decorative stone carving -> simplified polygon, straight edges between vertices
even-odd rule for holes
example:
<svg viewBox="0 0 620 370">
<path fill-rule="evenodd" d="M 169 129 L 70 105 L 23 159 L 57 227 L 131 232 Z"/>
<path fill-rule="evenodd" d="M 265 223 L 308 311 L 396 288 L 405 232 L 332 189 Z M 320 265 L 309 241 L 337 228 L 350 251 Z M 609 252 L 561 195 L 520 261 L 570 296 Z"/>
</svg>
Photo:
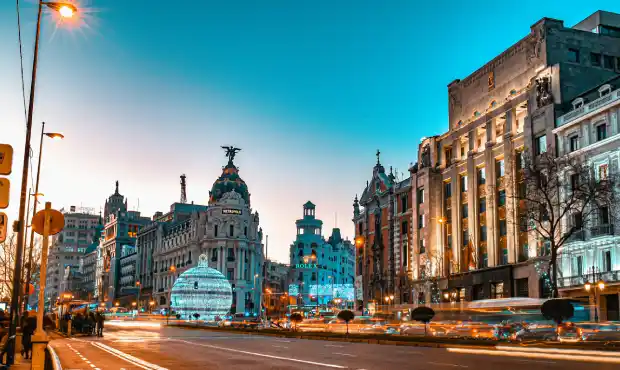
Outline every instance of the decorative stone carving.
<svg viewBox="0 0 620 370">
<path fill-rule="evenodd" d="M 431 164 L 430 147 L 429 145 L 426 145 L 423 149 L 421 156 L 421 161 L 420 168 L 430 167 Z"/>
<path fill-rule="evenodd" d="M 526 54 L 528 64 L 532 63 L 539 60 L 542 54 L 542 46 L 545 40 L 546 36 L 546 32 L 545 28 L 541 25 L 536 29 L 532 31 L 533 36 L 528 45 L 527 52 L 527 56 Z"/>
<path fill-rule="evenodd" d="M 241 194 L 237 193 L 233 188 L 232 190 L 224 194 L 221 199 L 222 201 L 227 200 L 241 200 L 242 198 Z"/>
<path fill-rule="evenodd" d="M 540 108 L 552 103 L 553 101 L 553 97 L 551 91 L 551 81 L 550 77 L 543 77 L 536 80 L 536 97 L 537 107 Z"/>
</svg>

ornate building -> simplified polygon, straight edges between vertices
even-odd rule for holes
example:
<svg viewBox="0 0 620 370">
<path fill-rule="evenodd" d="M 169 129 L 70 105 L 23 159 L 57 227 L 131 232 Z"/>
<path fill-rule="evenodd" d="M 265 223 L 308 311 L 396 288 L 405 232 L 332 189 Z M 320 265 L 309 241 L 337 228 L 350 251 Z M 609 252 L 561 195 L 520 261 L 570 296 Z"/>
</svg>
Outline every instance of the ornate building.
<svg viewBox="0 0 620 370">
<path fill-rule="evenodd" d="M 100 244 L 97 251 L 96 284 L 95 296 L 99 302 L 105 302 L 110 308 L 113 304 L 115 299 L 123 295 L 120 288 L 121 268 L 120 262 L 122 255 L 122 251 L 128 247 L 135 247 L 138 230 L 149 222 L 149 218 L 140 216 L 140 212 L 127 210 L 127 201 L 119 192 L 119 185 L 117 180 L 115 191 L 107 200 L 104 207 L 104 228 Z"/>
<path fill-rule="evenodd" d="M 161 306 L 167 307 L 171 287 L 178 276 L 187 269 L 196 265 L 198 256 L 205 253 L 209 258 L 209 266 L 218 270 L 230 281 L 233 290 L 232 313 L 236 312 L 259 315 L 261 311 L 262 288 L 263 280 L 262 268 L 264 256 L 262 243 L 263 233 L 259 226 L 259 214 L 251 209 L 248 187 L 239 175 L 239 171 L 233 161 L 236 154 L 240 149 L 231 147 L 225 147 L 229 163 L 223 168 L 221 176 L 215 181 L 209 194 L 209 204 L 206 210 L 193 212 L 190 218 L 171 227 L 164 235 L 161 245 L 156 245 L 153 255 L 154 265 L 154 297 Z"/>
</svg>

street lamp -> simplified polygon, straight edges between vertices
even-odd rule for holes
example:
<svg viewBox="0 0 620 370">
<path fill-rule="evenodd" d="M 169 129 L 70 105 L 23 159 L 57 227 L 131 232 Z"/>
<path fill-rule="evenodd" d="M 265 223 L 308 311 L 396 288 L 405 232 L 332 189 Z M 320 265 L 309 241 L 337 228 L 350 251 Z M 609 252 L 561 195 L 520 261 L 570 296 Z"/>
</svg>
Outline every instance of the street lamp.
<svg viewBox="0 0 620 370">
<path fill-rule="evenodd" d="M 597 270 L 595 266 L 592 266 L 585 275 L 586 282 L 584 285 L 584 289 L 589 293 L 591 290 L 593 294 L 594 312 L 594 316 L 595 322 L 599 322 L 597 295 L 605 289 L 605 283 L 600 277 L 600 273 L 595 270 Z M 599 280 L 595 283 L 594 284 L 589 281 L 590 274 L 593 282 Z"/>
<path fill-rule="evenodd" d="M 40 34 L 42 9 L 44 5 L 54 10 L 58 11 L 61 17 L 65 17 L 69 16 L 68 10 L 63 9 L 61 13 L 61 8 L 67 8 L 71 10 L 70 15 L 78 11 L 74 4 L 59 2 L 43 2 L 39 1 L 35 38 L 29 102 L 26 130 L 21 184 L 20 199 L 17 227 L 18 238 L 15 255 L 15 265 L 13 273 L 13 286 L 10 315 L 10 321 L 8 335 L 9 338 L 15 335 L 19 320 L 18 311 L 19 306 L 18 304 L 20 293 L 20 282 L 22 271 L 22 264 L 24 244 L 24 229 L 25 225 L 24 221 L 26 201 L 28 185 L 28 173 L 29 165 L 31 133 L 34 107 L 39 42 Z M 7 341 L 7 360 L 6 364 L 10 366 L 14 363 L 15 347 L 14 341 Z"/>
<path fill-rule="evenodd" d="M 152 311 L 154 304 L 155 306 L 155 301 L 152 300 L 149 302 L 150 312 L 152 315 Z"/>
<path fill-rule="evenodd" d="M 36 180 L 34 189 L 35 193 L 30 196 L 34 196 L 33 215 L 37 213 L 38 197 L 43 195 L 39 191 L 40 174 L 44 135 L 54 140 L 60 140 L 64 139 L 64 135 L 56 132 L 45 132 L 45 122 L 42 122 L 39 151 Z M 29 286 L 31 279 L 32 262 L 34 245 L 34 229 L 31 228 L 28 258 L 26 278 L 26 286 Z M 24 296 L 24 307 L 25 309 L 28 296 L 27 292 Z M 29 221 L 27 216 L 27 222 Z"/>
<path fill-rule="evenodd" d="M 138 305 L 138 315 L 139 313 L 140 307 L 139 305 L 141 297 L 141 284 L 139 280 L 137 282 L 136 280 L 136 285 L 138 288 L 138 295 L 137 299 Z"/>
<path fill-rule="evenodd" d="M 169 323 L 169 318 L 171 311 L 171 294 L 172 288 L 171 286 L 169 291 L 168 298 L 168 307 L 166 321 L 166 325 L 170 324 Z M 176 269 L 175 265 L 171 265 L 169 269 L 168 277 L 169 276 L 173 276 L 176 271 Z"/>
</svg>

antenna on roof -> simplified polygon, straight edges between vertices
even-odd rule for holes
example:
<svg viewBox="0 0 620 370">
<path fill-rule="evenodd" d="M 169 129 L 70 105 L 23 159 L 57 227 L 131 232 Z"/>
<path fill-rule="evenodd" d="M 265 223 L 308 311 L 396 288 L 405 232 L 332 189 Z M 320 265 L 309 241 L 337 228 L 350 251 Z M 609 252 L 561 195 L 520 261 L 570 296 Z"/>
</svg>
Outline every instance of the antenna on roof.
<svg viewBox="0 0 620 370">
<path fill-rule="evenodd" d="M 186 176 L 187 175 L 183 174 L 180 176 L 181 182 L 180 180 L 181 188 L 181 194 L 180 203 L 187 203 L 186 186 Z"/>
</svg>

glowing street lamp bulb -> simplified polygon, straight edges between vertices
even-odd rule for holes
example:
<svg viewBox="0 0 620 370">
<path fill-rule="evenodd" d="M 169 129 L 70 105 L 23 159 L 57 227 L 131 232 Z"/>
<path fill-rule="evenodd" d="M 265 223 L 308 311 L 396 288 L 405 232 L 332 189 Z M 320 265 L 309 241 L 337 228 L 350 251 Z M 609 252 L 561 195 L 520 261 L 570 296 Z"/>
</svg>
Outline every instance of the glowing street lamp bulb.
<svg viewBox="0 0 620 370">
<path fill-rule="evenodd" d="M 601 280 L 598 284 L 598 288 L 601 290 L 604 290 L 605 286 L 605 283 L 602 281 Z"/>
<path fill-rule="evenodd" d="M 58 10 L 60 15 L 65 18 L 70 18 L 72 17 L 74 12 L 72 8 L 66 5 L 62 5 Z"/>
<path fill-rule="evenodd" d="M 584 287 L 586 291 L 590 291 L 591 287 L 591 284 L 588 282 L 587 282 Z"/>
</svg>

